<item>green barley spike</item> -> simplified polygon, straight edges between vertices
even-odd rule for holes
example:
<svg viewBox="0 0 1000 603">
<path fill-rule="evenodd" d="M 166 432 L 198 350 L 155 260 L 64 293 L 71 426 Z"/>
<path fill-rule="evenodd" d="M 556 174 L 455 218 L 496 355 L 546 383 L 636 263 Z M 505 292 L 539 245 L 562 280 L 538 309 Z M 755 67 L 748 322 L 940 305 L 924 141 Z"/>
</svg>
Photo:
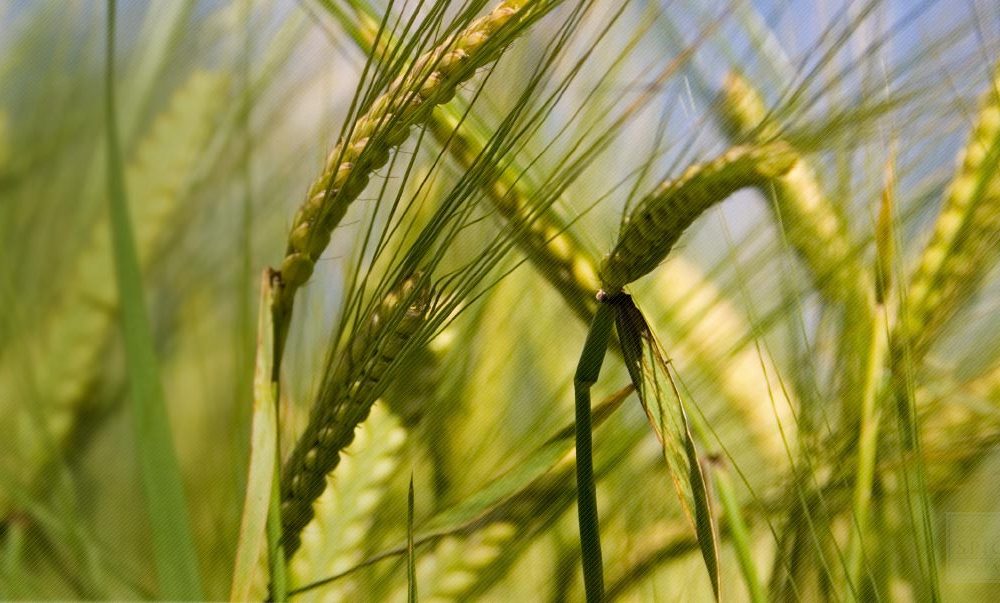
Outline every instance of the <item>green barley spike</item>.
<svg viewBox="0 0 1000 603">
<path fill-rule="evenodd" d="M 494 162 L 485 172 L 489 177 L 482 179 L 482 189 L 499 214 L 508 221 L 526 227 L 515 231 L 515 242 L 526 255 L 537 271 L 557 289 L 567 303 L 582 320 L 589 322 L 595 310 L 594 292 L 598 285 L 595 266 L 581 243 L 551 211 L 537 211 L 532 203 L 535 193 L 522 177 L 522 171 L 510 165 L 502 166 Z M 489 141 L 489 134 L 476 127 L 472 119 L 464 119 L 468 108 L 457 100 L 435 107 L 427 123 L 429 131 L 440 144 L 445 145 L 452 158 L 466 170 L 483 160 L 482 154 Z M 359 11 L 357 17 L 362 29 L 355 35 L 355 40 L 363 50 L 370 53 L 378 36 L 378 25 L 370 14 Z"/>
<path fill-rule="evenodd" d="M 505 0 L 488 13 L 415 60 L 409 71 L 391 83 L 384 94 L 375 99 L 366 112 L 357 119 L 345 140 L 338 143 L 328 155 L 322 173 L 310 187 L 305 201 L 294 218 L 280 272 L 282 286 L 275 306 L 287 314 L 290 310 L 295 291 L 310 278 L 316 262 L 327 246 L 333 229 L 340 223 L 349 206 L 367 185 L 370 174 L 387 163 L 390 150 L 406 140 L 410 127 L 426 121 L 433 106 L 448 102 L 454 95 L 456 87 L 497 56 L 497 44 L 490 41 L 495 38 L 509 43 L 509 32 L 516 31 L 518 26 L 548 11 L 558 3 L 553 1 Z"/>
<path fill-rule="evenodd" d="M 796 156 L 789 146 L 783 143 L 772 143 L 767 145 L 734 147 L 718 158 L 707 163 L 692 166 L 678 179 L 664 182 L 638 204 L 623 227 L 616 245 L 603 262 L 599 273 L 604 290 L 611 293 L 649 273 L 663 261 L 687 227 L 705 211 L 742 188 L 758 186 L 769 180 L 787 173 L 795 162 Z"/>
<path fill-rule="evenodd" d="M 566 302 L 583 321 L 589 323 L 596 308 L 594 293 L 598 286 L 596 267 L 582 244 L 551 211 L 538 211 L 532 203 L 536 193 L 522 176 L 522 171 L 510 165 L 501 166 L 495 163 L 485 172 L 490 176 L 482 180 L 482 189 L 499 214 L 513 224 L 526 226 L 515 230 L 515 242 L 540 274 L 553 285 Z M 489 141 L 489 134 L 476 127 L 472 119 L 464 119 L 468 107 L 457 100 L 435 107 L 428 121 L 428 129 L 439 143 L 447 146 L 448 153 L 465 171 L 483 160 L 482 154 Z M 357 20 L 362 24 L 354 39 L 363 50 L 370 53 L 378 36 L 378 24 L 372 15 L 358 10 Z"/>
<path fill-rule="evenodd" d="M 311 413 L 308 425 L 296 445 L 282 472 L 281 494 L 282 506 L 281 512 L 286 553 L 290 558 L 300 545 L 300 532 L 314 516 L 312 505 L 326 487 L 326 476 L 339 464 L 341 451 L 353 441 L 357 425 L 364 421 L 384 384 L 379 384 L 387 368 L 394 363 L 411 338 L 425 322 L 433 293 L 419 273 L 405 279 L 385 296 L 380 304 L 352 336 L 333 375 L 325 385 Z"/>
</svg>

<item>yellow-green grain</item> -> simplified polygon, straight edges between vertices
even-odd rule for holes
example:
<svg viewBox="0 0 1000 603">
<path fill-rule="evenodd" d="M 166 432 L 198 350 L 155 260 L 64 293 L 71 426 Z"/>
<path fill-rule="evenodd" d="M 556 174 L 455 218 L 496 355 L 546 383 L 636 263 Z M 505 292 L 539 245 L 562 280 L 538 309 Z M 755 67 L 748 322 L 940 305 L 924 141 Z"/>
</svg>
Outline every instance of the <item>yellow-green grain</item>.
<svg viewBox="0 0 1000 603">
<path fill-rule="evenodd" d="M 556 3 L 546 0 L 505 0 L 488 13 L 415 60 L 408 71 L 392 82 L 384 93 L 373 101 L 364 114 L 357 118 L 346 139 L 339 142 L 328 155 L 321 174 L 308 189 L 306 199 L 294 217 L 284 258 L 280 267 L 281 287 L 276 306 L 287 313 L 290 309 L 295 291 L 308 280 L 318 259 L 327 246 L 333 229 L 339 224 L 350 205 L 367 185 L 370 174 L 388 162 L 390 150 L 406 140 L 410 127 L 426 120 L 432 107 L 450 101 L 459 85 L 496 56 L 496 45 L 489 42 L 495 37 L 506 39 L 502 34 L 536 13 L 550 9 Z"/>
<path fill-rule="evenodd" d="M 918 363 L 962 302 L 978 287 L 987 272 L 1000 255 L 1000 101 L 1000 73 L 998 73 L 983 96 L 978 114 L 967 144 L 957 158 L 957 167 L 930 238 L 909 281 L 905 303 L 901 309 L 898 328 L 908 347 L 909 362 Z"/>
</svg>

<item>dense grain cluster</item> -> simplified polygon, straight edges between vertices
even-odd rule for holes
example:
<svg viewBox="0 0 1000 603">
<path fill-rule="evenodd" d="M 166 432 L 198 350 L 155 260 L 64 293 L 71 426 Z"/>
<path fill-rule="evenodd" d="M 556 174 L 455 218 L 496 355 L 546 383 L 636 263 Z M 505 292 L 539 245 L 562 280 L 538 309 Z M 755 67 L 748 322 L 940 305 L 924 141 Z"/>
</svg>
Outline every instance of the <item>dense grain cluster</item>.
<svg viewBox="0 0 1000 603">
<path fill-rule="evenodd" d="M 589 323 L 593 315 L 596 304 L 593 294 L 598 285 L 594 263 L 578 240 L 552 212 L 537 209 L 533 203 L 535 191 L 526 183 L 521 171 L 509 165 L 503 166 L 494 161 L 484 166 L 483 152 L 488 148 L 489 136 L 464 119 L 467 108 L 453 102 L 439 106 L 433 111 L 427 126 L 434 137 L 466 171 L 475 168 L 484 172 L 481 188 L 501 216 L 516 226 L 515 241 L 539 273 L 554 286 L 567 303 L 583 321 Z M 378 25 L 375 14 L 369 14 L 362 21 L 362 33 L 354 38 L 365 52 L 371 54 L 378 38 Z M 373 56 L 381 56 L 383 52 L 375 52 Z M 380 46 L 386 43 L 383 37 Z"/>
<path fill-rule="evenodd" d="M 931 238 L 910 281 L 907 302 L 899 327 L 908 339 L 913 361 L 919 361 L 958 306 L 978 285 L 997 259 L 1000 248 L 1000 120 L 999 76 L 988 89 L 982 100 L 979 113 L 968 142 L 958 158 L 956 172 L 948 190 Z"/>
<path fill-rule="evenodd" d="M 379 305 L 353 335 L 332 376 L 327 381 L 311 413 L 308 425 L 283 470 L 281 488 L 283 535 L 287 553 L 290 557 L 300 544 L 300 531 L 313 517 L 312 502 L 324 491 L 326 477 L 339 463 L 341 451 L 353 442 L 356 426 L 366 419 L 376 398 L 386 385 L 381 382 L 386 370 L 396 359 L 425 320 L 430 305 L 431 291 L 418 274 L 404 280 L 385 296 Z"/>
<path fill-rule="evenodd" d="M 437 47 L 416 59 L 410 69 L 390 84 L 385 93 L 374 100 L 366 112 L 358 118 L 344 140 L 337 144 L 327 157 L 322 174 L 309 188 L 306 200 L 294 218 L 280 270 L 282 285 L 277 303 L 281 307 L 290 307 L 295 290 L 308 280 L 318 259 L 328 244 L 332 231 L 340 222 L 350 205 L 367 185 L 370 174 L 386 164 L 391 149 L 405 141 L 410 127 L 427 119 L 433 106 L 450 101 L 458 85 L 495 57 L 497 44 L 490 44 L 491 38 L 510 39 L 500 35 L 506 27 L 513 26 L 536 10 L 543 11 L 552 3 L 523 0 L 507 0 Z"/>
<path fill-rule="evenodd" d="M 767 145 L 734 147 L 718 158 L 707 163 L 691 166 L 679 179 L 666 181 L 639 203 L 625 224 L 614 249 L 605 259 L 600 270 L 600 277 L 604 291 L 614 292 L 650 272 L 663 261 L 687 227 L 705 211 L 740 189 L 760 185 L 772 178 L 785 174 L 795 162 L 796 155 L 787 144 L 772 143 Z"/>
</svg>

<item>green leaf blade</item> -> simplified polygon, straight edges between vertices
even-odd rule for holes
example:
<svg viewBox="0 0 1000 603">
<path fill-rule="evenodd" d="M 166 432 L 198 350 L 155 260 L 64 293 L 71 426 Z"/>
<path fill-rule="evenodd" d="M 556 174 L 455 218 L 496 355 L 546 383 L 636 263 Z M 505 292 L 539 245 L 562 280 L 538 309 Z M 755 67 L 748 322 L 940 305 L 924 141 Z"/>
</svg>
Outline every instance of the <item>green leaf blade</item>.
<svg viewBox="0 0 1000 603">
<path fill-rule="evenodd" d="M 611 302 L 617 306 L 616 329 L 627 368 L 648 420 L 662 447 L 670 476 L 679 497 L 683 512 L 694 529 L 716 599 L 720 598 L 721 583 L 718 529 L 705 476 L 691 431 L 683 401 L 677 391 L 660 347 L 642 314 L 627 294 L 620 294 Z M 665 391 L 664 380 L 669 384 L 669 392 Z"/>
<path fill-rule="evenodd" d="M 152 531 L 155 562 L 161 595 L 170 599 L 203 599 L 196 552 L 192 537 L 179 464 L 176 457 L 144 296 L 142 279 L 128 207 L 114 96 L 114 74 L 115 0 L 108 0 L 106 95 L 105 109 L 108 163 L 108 186 L 115 275 L 121 304 L 122 329 L 127 361 L 128 387 L 135 423 L 140 472 Z"/>
<path fill-rule="evenodd" d="M 262 278 L 255 371 L 252 428 L 247 486 L 230 597 L 231 602 L 250 600 L 258 560 L 265 540 L 265 531 L 275 466 L 277 461 L 277 417 L 273 385 L 270 378 L 273 354 L 270 277 L 266 270 Z"/>
</svg>

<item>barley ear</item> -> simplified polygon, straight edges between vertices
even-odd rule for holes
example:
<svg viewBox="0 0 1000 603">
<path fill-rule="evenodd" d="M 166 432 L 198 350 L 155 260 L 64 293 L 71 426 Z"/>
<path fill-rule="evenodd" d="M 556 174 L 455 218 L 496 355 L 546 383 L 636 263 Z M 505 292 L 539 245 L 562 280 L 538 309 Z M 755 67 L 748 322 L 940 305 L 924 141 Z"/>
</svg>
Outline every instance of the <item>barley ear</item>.
<svg viewBox="0 0 1000 603">
<path fill-rule="evenodd" d="M 506 0 L 461 31 L 448 37 L 435 48 L 417 58 L 408 71 L 389 84 L 386 91 L 372 102 L 365 113 L 358 118 L 342 140 L 329 153 L 322 172 L 309 188 L 306 199 L 293 219 L 284 258 L 280 266 L 281 286 L 276 304 L 282 322 L 288 321 L 295 291 L 310 278 L 316 262 L 329 243 L 332 231 L 338 226 L 350 205 L 367 185 L 370 174 L 387 164 L 390 150 L 406 141 L 410 127 L 426 121 L 433 107 L 449 101 L 460 84 L 474 75 L 476 70 L 498 57 L 498 44 L 508 44 L 519 26 L 552 8 L 557 3 L 550 1 Z"/>
<path fill-rule="evenodd" d="M 758 186 L 774 178 L 786 174 L 796 161 L 796 153 L 786 144 L 779 142 L 758 146 L 742 146 L 734 147 L 715 160 L 688 168 L 679 178 L 662 183 L 650 194 L 639 202 L 623 227 L 613 251 L 604 260 L 599 272 L 603 290 L 610 292 L 619 291 L 624 286 L 649 273 L 664 260 L 685 230 L 705 211 L 742 188 Z"/>
<path fill-rule="evenodd" d="M 67 445 L 83 416 L 105 410 L 106 400 L 97 400 L 94 396 L 113 334 L 118 302 L 115 291 L 108 219 L 104 215 L 96 224 L 74 267 L 65 300 L 39 329 L 27 348 L 37 361 L 33 366 L 39 406 L 30 410 L 26 406 L 29 396 L 17 391 L 16 382 L 22 378 L 8 356 L 0 367 L 0 404 L 16 403 L 14 410 L 0 413 L 0 430 L 12 435 L 10 442 L 18 441 L 11 454 L 0 454 L 0 465 L 6 469 L 9 460 L 14 475 L 43 487 L 40 476 L 51 459 L 52 450 L 43 443 L 50 440 L 56 447 Z M 181 202 L 225 100 L 226 79 L 217 73 L 195 72 L 175 94 L 140 143 L 126 171 L 137 251 L 145 273 L 157 256 L 183 208 Z M 40 424 L 28 418 L 33 409 L 42 419 Z M 49 433 L 49 438 L 38 437 L 38 427 Z M 0 500 L 0 514 L 7 504 Z"/>
<path fill-rule="evenodd" d="M 516 170 L 495 163 L 488 168 L 494 177 L 483 182 L 484 191 L 492 205 L 502 217 L 516 226 L 516 243 L 539 273 L 555 288 L 578 317 L 589 323 L 596 308 L 594 295 L 599 283 L 596 269 L 589 255 L 574 234 L 550 211 L 540 210 L 532 204 L 534 192 Z M 450 153 L 463 168 L 469 169 L 475 164 L 486 146 L 487 137 L 473 128 L 470 124 L 461 121 L 461 113 L 451 105 L 436 108 L 429 127 L 437 140 L 443 144 L 447 142 Z"/>
<path fill-rule="evenodd" d="M 844 309 L 843 328 L 837 344 L 842 354 L 852 358 L 866 358 L 871 344 L 869 325 L 872 319 L 872 302 L 875 279 L 854 250 L 845 224 L 824 191 L 815 171 L 806 159 L 796 153 L 793 164 L 787 173 L 770 181 L 761 190 L 785 241 L 800 259 L 815 287 L 825 301 Z M 732 72 L 727 78 L 716 106 L 720 125 L 726 135 L 735 141 L 751 140 L 760 143 L 781 139 L 781 127 L 770 116 L 763 98 L 744 77 Z M 849 419 L 861 405 L 860 391 L 865 380 L 863 362 L 845 364 L 838 397 L 842 400 Z"/>
<path fill-rule="evenodd" d="M 957 167 L 929 241 L 909 282 L 906 302 L 901 310 L 898 327 L 909 343 L 912 362 L 919 362 L 939 333 L 963 301 L 976 290 L 1000 254 L 1000 172 L 1000 73 L 998 70 L 980 103 L 979 112 L 967 143 L 957 158 Z"/>
<path fill-rule="evenodd" d="M 771 181 L 763 192 L 789 245 L 802 260 L 818 289 L 826 299 L 836 302 L 864 300 L 859 284 L 868 281 L 858 276 L 866 273 L 852 250 L 846 227 L 825 194 L 814 170 L 804 158 L 796 153 L 794 163 L 787 173 Z M 735 143 L 766 143 L 780 138 L 780 126 L 771 119 L 763 98 L 744 77 L 736 73 L 729 73 L 716 106 L 720 125 L 727 136 Z"/>
<path fill-rule="evenodd" d="M 483 192 L 500 216 L 514 225 L 515 242 L 538 272 L 556 289 L 579 318 L 588 325 L 596 308 L 594 293 L 598 286 L 596 266 L 582 244 L 552 212 L 532 206 L 537 191 L 527 184 L 520 169 L 509 164 L 502 165 L 494 160 L 484 166 L 484 151 L 488 147 L 490 136 L 475 124 L 467 114 L 469 107 L 457 99 L 435 107 L 428 121 L 428 129 L 440 145 L 445 147 L 453 160 L 468 172 L 474 166 L 488 176 L 480 181 Z M 378 24 L 370 13 L 355 6 L 359 25 L 352 36 L 363 51 L 371 53 L 379 36 Z M 383 34 L 380 44 L 387 44 Z M 343 21 L 342 26 L 354 27 Z M 376 50 L 375 56 L 383 54 Z"/>
<path fill-rule="evenodd" d="M 286 551 L 290 558 L 299 547 L 301 531 L 313 517 L 312 503 L 323 493 L 326 486 L 326 476 L 339 465 L 341 451 L 353 441 L 356 427 L 366 419 L 376 399 L 385 387 L 384 378 L 386 371 L 406 349 L 411 339 L 423 325 L 428 313 L 433 292 L 418 273 L 403 280 L 387 294 L 349 340 L 333 373 L 324 383 L 319 396 L 312 409 L 307 427 L 297 442 L 283 470 L 281 488 L 283 535 Z"/>
</svg>

